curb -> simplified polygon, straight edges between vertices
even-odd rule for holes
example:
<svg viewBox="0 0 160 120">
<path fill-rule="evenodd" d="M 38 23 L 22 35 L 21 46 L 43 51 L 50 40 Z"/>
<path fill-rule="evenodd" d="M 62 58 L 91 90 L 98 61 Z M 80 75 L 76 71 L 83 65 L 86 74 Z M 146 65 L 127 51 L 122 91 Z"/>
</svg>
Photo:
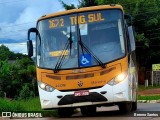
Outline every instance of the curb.
<svg viewBox="0 0 160 120">
<path fill-rule="evenodd" d="M 160 103 L 160 100 L 139 100 L 136 102 L 141 103 Z"/>
</svg>

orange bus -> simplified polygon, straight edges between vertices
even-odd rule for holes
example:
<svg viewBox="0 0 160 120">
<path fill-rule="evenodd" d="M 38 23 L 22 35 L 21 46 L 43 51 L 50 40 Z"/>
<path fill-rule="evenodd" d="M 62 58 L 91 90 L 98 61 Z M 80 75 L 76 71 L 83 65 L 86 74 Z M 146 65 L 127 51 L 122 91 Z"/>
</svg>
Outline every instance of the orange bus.
<svg viewBox="0 0 160 120">
<path fill-rule="evenodd" d="M 137 109 L 137 76 L 135 56 L 135 43 L 134 34 L 131 22 L 131 18 L 129 15 L 125 15 L 122 6 L 112 4 L 110 5 L 96 6 L 83 8 L 64 11 L 42 16 L 37 22 L 36 28 L 30 28 L 28 31 L 28 36 L 27 47 L 29 57 L 33 56 L 33 44 L 31 39 L 31 33 L 35 33 L 36 37 L 36 55 L 37 77 L 38 87 L 40 100 L 42 109 L 57 109 L 60 116 L 64 117 L 71 116 L 75 108 L 80 108 L 82 114 L 84 115 L 94 113 L 96 112 L 96 107 L 112 105 L 118 105 L 120 110 L 124 112 L 129 112 Z"/>
</svg>

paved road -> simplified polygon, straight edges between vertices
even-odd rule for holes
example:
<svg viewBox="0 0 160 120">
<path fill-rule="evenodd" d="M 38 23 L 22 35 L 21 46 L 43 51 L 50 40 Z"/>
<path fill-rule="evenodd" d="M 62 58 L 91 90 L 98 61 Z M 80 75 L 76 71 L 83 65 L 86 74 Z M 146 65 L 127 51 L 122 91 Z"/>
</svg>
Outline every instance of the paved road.
<svg viewBox="0 0 160 120">
<path fill-rule="evenodd" d="M 118 106 L 110 107 L 102 107 L 97 109 L 98 111 L 95 115 L 85 116 L 85 117 L 81 115 L 81 113 L 79 112 L 75 114 L 70 118 L 35 118 L 32 120 L 54 120 L 52 119 L 57 120 L 121 120 L 119 119 L 126 120 L 160 120 L 160 103 L 138 103 L 138 110 L 136 112 L 132 112 L 129 114 L 121 114 L 118 110 Z M 0 118 L 0 120 L 7 120 L 5 119 Z M 145 117 L 145 115 L 147 115 L 150 117 Z M 135 114 L 138 117 L 134 117 Z M 27 119 L 22 119 L 25 120 L 29 120 Z M 158 117 L 155 116 L 159 115 L 158 116 Z M 19 120 L 21 119 L 16 119 Z M 14 120 L 16 120 L 15 118 Z"/>
</svg>

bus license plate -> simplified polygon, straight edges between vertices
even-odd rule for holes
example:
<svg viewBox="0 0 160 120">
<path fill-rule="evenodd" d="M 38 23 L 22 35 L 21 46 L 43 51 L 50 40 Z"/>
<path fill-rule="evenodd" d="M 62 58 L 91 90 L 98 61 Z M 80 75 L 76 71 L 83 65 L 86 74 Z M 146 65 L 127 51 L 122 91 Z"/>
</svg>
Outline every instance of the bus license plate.
<svg viewBox="0 0 160 120">
<path fill-rule="evenodd" d="M 89 91 L 75 91 L 74 94 L 74 96 L 85 96 L 89 95 Z"/>
</svg>

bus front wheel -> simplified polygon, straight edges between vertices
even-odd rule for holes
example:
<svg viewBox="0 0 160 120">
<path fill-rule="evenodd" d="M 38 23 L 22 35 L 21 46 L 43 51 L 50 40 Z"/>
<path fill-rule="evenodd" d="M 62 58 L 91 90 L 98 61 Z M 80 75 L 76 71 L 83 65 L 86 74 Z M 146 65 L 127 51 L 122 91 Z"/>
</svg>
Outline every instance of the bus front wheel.
<svg viewBox="0 0 160 120">
<path fill-rule="evenodd" d="M 86 115 L 92 114 L 96 113 L 96 106 L 84 106 L 80 108 L 81 112 L 81 114 L 85 116 Z"/>
<path fill-rule="evenodd" d="M 117 106 L 119 106 L 119 110 L 124 113 L 126 113 L 131 112 L 132 108 L 132 102 L 125 102 L 121 103 Z"/>
<path fill-rule="evenodd" d="M 74 109 L 72 108 L 59 108 L 58 111 L 58 115 L 61 117 L 71 117 L 74 111 Z"/>
<path fill-rule="evenodd" d="M 137 100 L 136 102 L 132 102 L 132 111 L 136 111 L 137 109 Z"/>
</svg>

